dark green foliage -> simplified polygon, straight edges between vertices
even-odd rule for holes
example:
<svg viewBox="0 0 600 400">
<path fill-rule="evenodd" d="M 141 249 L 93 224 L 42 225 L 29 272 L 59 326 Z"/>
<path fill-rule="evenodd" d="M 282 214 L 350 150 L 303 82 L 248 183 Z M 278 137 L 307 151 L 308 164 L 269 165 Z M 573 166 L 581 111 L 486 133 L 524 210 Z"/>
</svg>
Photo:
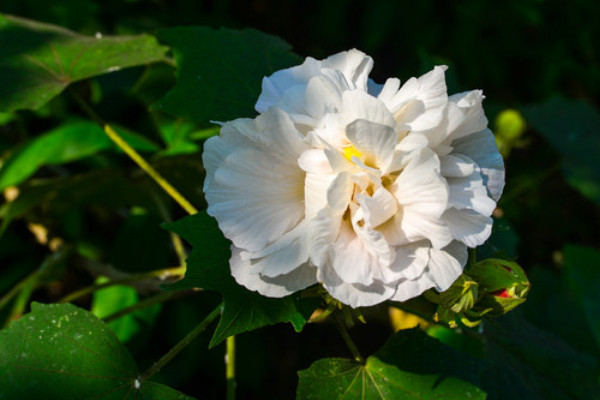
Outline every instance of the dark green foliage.
<svg viewBox="0 0 600 400">
<path fill-rule="evenodd" d="M 136 381 L 139 377 L 139 372 L 133 358 L 112 332 L 99 320 L 90 313 L 69 304 L 57 305 L 33 304 L 33 311 L 0 333 L 0 350 L 3 355 L 0 364 L 3 372 L 0 376 L 0 397 L 10 399 L 50 399 L 79 400 L 84 398 L 113 399 L 124 399 L 131 396 L 145 398 L 183 400 L 192 398 L 162 385 L 143 381 L 136 389 Z"/>
<path fill-rule="evenodd" d="M 165 97 L 156 104 L 155 108 L 178 117 L 183 117 L 204 125 L 210 121 L 225 121 L 241 117 L 252 117 L 255 113 L 253 109 L 261 89 L 262 78 L 278 70 L 298 63 L 302 60 L 290 51 L 290 46 L 280 39 L 254 30 L 236 31 L 222 28 L 218 31 L 203 27 L 187 27 L 164 30 L 159 33 L 159 39 L 172 48 L 178 65 L 178 83 Z"/>
</svg>

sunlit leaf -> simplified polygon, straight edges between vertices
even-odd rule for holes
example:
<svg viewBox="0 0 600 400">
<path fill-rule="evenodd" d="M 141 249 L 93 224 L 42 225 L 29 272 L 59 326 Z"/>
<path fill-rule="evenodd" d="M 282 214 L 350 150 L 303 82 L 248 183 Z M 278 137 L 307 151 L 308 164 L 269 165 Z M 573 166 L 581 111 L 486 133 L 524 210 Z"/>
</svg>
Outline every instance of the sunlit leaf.
<svg viewBox="0 0 600 400">
<path fill-rule="evenodd" d="M 111 37 L 89 37 L 55 26 L 12 16 L 0 15 L 0 111 L 8 111 L 20 109 L 37 109 L 64 90 L 70 83 L 90 77 L 133 66 L 143 65 L 163 60 L 166 48 L 158 44 L 154 37 L 147 35 Z"/>
<path fill-rule="evenodd" d="M 248 290 L 236 283 L 230 272 L 228 261 L 230 256 L 230 242 L 224 238 L 217 225 L 216 221 L 205 213 L 205 211 L 170 224 L 165 227 L 180 235 L 193 245 L 193 250 L 187 261 L 186 278 L 171 287 L 177 289 L 200 288 L 219 291 L 223 295 L 224 303 L 224 310 L 211 342 L 211 346 L 215 346 L 229 336 L 255 329 L 268 325 L 283 322 L 290 322 L 294 327 L 296 331 L 300 331 L 306 323 L 316 306 L 313 301 L 302 299 L 299 294 L 293 295 L 283 298 L 269 298 Z"/>
<path fill-rule="evenodd" d="M 600 153 L 600 113 L 588 103 L 583 101 L 572 101 L 560 98 L 554 98 L 542 103 L 528 107 L 523 110 L 528 123 L 543 135 L 550 143 L 563 157 L 563 171 L 569 183 L 583 194 L 600 205 L 600 165 L 596 156 Z"/>
<path fill-rule="evenodd" d="M 314 363 L 307 369 L 299 372 L 299 381 L 297 395 L 298 400 L 373 399 L 423 400 L 440 398 L 460 400 L 469 399 L 485 399 L 487 394 L 478 387 L 478 377 L 485 363 L 469 356 L 463 355 L 431 338 L 418 329 L 398 331 L 382 349 L 367 359 L 365 365 L 349 359 L 332 358 L 320 360 Z"/>
<path fill-rule="evenodd" d="M 34 173 L 42 165 L 67 163 L 95 154 L 100 151 L 110 149 L 114 150 L 119 149 L 108 137 L 97 124 L 88 121 L 76 120 L 64 124 L 48 132 L 29 141 L 12 153 L 0 168 L 0 190 L 12 185 L 18 185 Z M 159 148 L 147 139 L 129 132 L 121 131 L 121 135 L 132 147 L 144 151 L 154 151 Z"/>
<path fill-rule="evenodd" d="M 12 323 L 7 329 L 0 331 L 0 370 L 0 398 L 13 399 L 61 399 L 66 400 L 97 399 L 103 400 L 133 398 L 176 400 L 192 399 L 183 394 L 160 384 L 139 381 L 139 371 L 129 352 L 117 339 L 113 332 L 92 314 L 84 310 L 69 304 L 53 305 L 34 304 L 31 312 L 19 320 Z"/>
<path fill-rule="evenodd" d="M 280 69 L 298 64 L 302 59 L 290 52 L 290 46 L 280 39 L 254 30 L 237 31 L 223 28 L 219 30 L 202 27 L 179 27 L 159 31 L 159 39 L 172 48 L 178 65 L 177 75 L 178 81 L 174 89 L 155 105 L 159 110 L 206 125 L 211 120 L 224 121 L 240 117 L 250 117 L 254 115 L 254 106 L 260 93 L 262 78 Z"/>
<path fill-rule="evenodd" d="M 138 303 L 139 298 L 135 289 L 129 286 L 115 285 L 95 291 L 93 297 L 91 311 L 97 318 L 104 318 L 135 304 Z M 128 342 L 146 326 L 154 320 L 160 310 L 160 305 L 158 304 L 151 307 L 144 308 L 107 323 L 107 326 L 114 331 L 118 339 L 122 342 Z M 98 284 L 106 283 L 109 278 L 101 277 L 95 282 Z"/>
</svg>

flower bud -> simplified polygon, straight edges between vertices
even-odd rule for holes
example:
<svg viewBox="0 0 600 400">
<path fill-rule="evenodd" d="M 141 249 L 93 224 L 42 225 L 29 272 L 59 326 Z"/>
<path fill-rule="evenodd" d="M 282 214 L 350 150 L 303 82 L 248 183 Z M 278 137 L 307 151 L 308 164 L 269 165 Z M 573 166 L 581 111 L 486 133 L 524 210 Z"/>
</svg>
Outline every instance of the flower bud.
<svg viewBox="0 0 600 400">
<path fill-rule="evenodd" d="M 479 284 L 479 299 L 469 314 L 480 316 L 498 316 L 506 313 L 525 301 L 530 288 L 530 284 L 523 269 L 517 264 L 510 261 L 498 259 L 486 259 L 473 265 L 469 271 L 469 275 Z"/>
<path fill-rule="evenodd" d="M 441 293 L 440 294 L 440 304 L 449 309 L 455 313 L 465 312 L 472 309 L 478 297 L 478 283 L 464 273 L 455 281 L 449 289 Z"/>
</svg>

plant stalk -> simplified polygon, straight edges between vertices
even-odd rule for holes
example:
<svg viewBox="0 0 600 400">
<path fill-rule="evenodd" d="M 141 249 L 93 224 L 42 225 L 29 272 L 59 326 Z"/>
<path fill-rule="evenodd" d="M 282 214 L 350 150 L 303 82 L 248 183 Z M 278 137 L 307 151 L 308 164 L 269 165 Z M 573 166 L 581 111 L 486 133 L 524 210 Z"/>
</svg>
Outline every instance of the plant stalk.
<svg viewBox="0 0 600 400">
<path fill-rule="evenodd" d="M 223 303 L 221 303 L 201 322 L 170 350 L 147 370 L 143 373 L 142 373 L 138 379 L 140 384 L 147 380 L 157 373 L 162 367 L 170 361 L 186 347 L 202 332 L 208 327 L 208 325 L 218 317 L 222 311 Z"/>
</svg>

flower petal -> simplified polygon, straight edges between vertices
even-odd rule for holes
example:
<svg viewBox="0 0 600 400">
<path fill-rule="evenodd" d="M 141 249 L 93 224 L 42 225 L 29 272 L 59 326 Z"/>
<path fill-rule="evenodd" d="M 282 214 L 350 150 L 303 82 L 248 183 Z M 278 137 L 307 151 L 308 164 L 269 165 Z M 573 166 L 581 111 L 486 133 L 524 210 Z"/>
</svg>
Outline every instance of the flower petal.
<svg viewBox="0 0 600 400">
<path fill-rule="evenodd" d="M 447 67 L 443 66 L 436 66 L 433 70 L 418 78 L 412 78 L 407 81 L 390 100 L 387 100 L 386 104 L 388 108 L 394 115 L 395 119 L 398 123 L 398 129 L 403 130 L 422 131 L 430 129 L 437 125 L 441 121 L 444 108 L 448 101 L 444 73 Z"/>
<path fill-rule="evenodd" d="M 359 119 L 347 126 L 346 130 L 346 134 L 349 140 L 362 155 L 361 158 L 366 165 L 373 166 L 381 168 L 390 164 L 394 152 L 394 148 L 398 141 L 398 135 L 395 130 L 391 127 L 371 122 L 367 120 Z"/>
<path fill-rule="evenodd" d="M 447 179 L 449 191 L 449 204 L 458 209 L 471 209 L 485 216 L 491 215 L 496 206 L 496 202 L 488 197 L 487 190 L 480 175 L 478 170 L 477 170 L 469 176 L 465 177 Z"/>
<path fill-rule="evenodd" d="M 430 259 L 428 267 L 427 275 L 435 284 L 436 289 L 440 292 L 447 290 L 457 278 L 461 275 L 468 258 L 467 246 L 457 241 L 454 241 L 443 249 L 439 250 L 434 249 L 430 249 Z"/>
<path fill-rule="evenodd" d="M 462 242 L 472 248 L 482 244 L 490 237 L 493 222 L 492 218 L 488 216 L 478 214 L 470 210 L 459 210 L 452 208 L 445 212 L 442 218 L 449 228 L 453 238 Z"/>
<path fill-rule="evenodd" d="M 341 279 L 330 265 L 326 265 L 319 269 L 317 278 L 329 292 L 331 296 L 345 304 L 355 308 L 371 306 L 387 300 L 394 294 L 395 290 L 392 286 L 384 284 L 378 281 L 374 281 L 371 285 L 351 284 Z"/>
<path fill-rule="evenodd" d="M 454 153 L 463 154 L 474 160 L 480 167 L 484 185 L 486 186 L 491 198 L 497 201 L 501 195 L 504 187 L 505 179 L 505 170 L 503 160 L 498 150 L 493 134 L 488 128 L 484 130 L 461 138 L 452 142 Z"/>
<path fill-rule="evenodd" d="M 341 71 L 344 75 L 355 87 L 363 90 L 367 90 L 367 83 L 368 75 L 371 71 L 373 66 L 373 61 L 371 57 L 356 49 L 353 49 L 349 51 L 339 53 L 329 57 L 323 61 L 323 67 Z"/>
<path fill-rule="evenodd" d="M 240 255 L 240 250 L 232 245 L 232 256 L 230 260 L 230 265 L 232 274 L 236 281 L 250 290 L 256 291 L 265 296 L 272 297 L 284 297 L 317 283 L 316 277 L 317 269 L 309 263 L 303 264 L 286 274 L 280 275 L 274 278 L 263 276 L 257 272 L 250 260 L 244 260 Z"/>
</svg>

